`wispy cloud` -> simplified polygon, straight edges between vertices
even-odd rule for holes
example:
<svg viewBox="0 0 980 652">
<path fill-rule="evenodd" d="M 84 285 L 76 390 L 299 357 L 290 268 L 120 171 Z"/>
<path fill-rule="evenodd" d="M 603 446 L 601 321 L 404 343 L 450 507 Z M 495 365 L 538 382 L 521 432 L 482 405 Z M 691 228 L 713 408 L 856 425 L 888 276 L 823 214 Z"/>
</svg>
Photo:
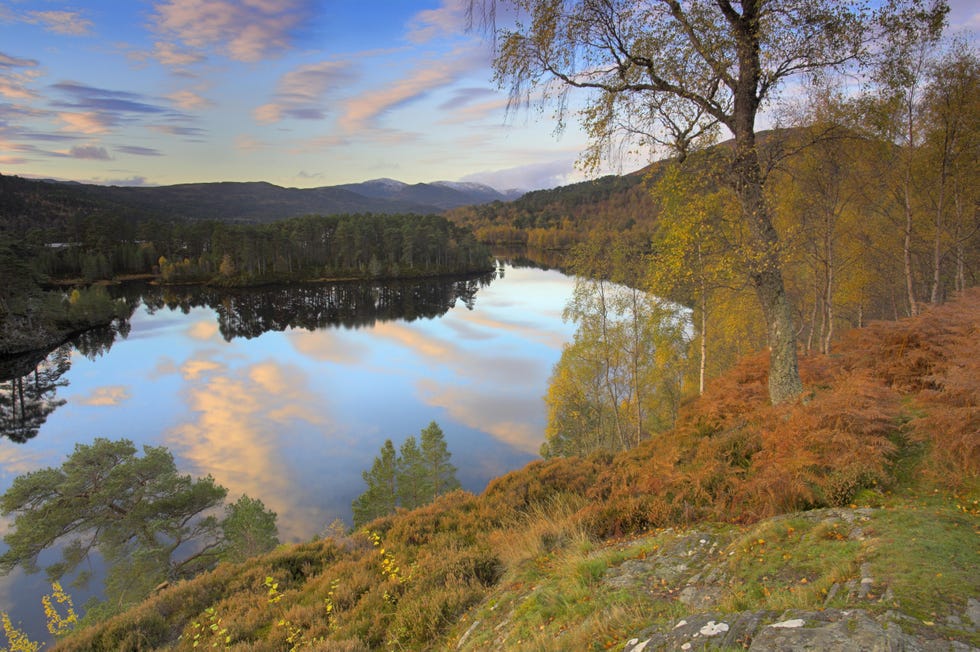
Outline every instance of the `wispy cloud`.
<svg viewBox="0 0 980 652">
<path fill-rule="evenodd" d="M 89 35 L 93 26 L 92 21 L 84 17 L 80 12 L 74 11 L 29 11 L 24 15 L 23 20 L 29 23 L 41 25 L 44 29 L 59 34 L 79 36 Z"/>
<path fill-rule="evenodd" d="M 424 43 L 441 36 L 460 34 L 464 33 L 468 25 L 467 0 L 443 0 L 439 8 L 421 11 L 413 17 L 409 23 L 406 38 L 413 43 Z"/>
<path fill-rule="evenodd" d="M 528 190 L 547 188 L 552 188 L 578 180 L 581 175 L 575 170 L 575 161 L 578 154 L 570 152 L 567 156 L 547 161 L 490 171 L 475 173 L 464 176 L 459 180 L 483 183 L 492 187 L 502 189 L 510 189 L 514 188 Z"/>
<path fill-rule="evenodd" d="M 219 325 L 213 320 L 196 321 L 187 331 L 189 336 L 195 339 L 202 340 L 209 340 L 218 338 L 220 336 Z"/>
<path fill-rule="evenodd" d="M 0 69 L 5 69 L 21 67 L 34 67 L 38 65 L 37 60 L 20 58 L 16 57 L 0 52 Z"/>
<path fill-rule="evenodd" d="M 476 103 L 480 103 L 494 99 L 500 99 L 500 94 L 493 89 L 477 87 L 466 87 L 457 89 L 453 91 L 449 99 L 439 105 L 440 110 L 451 111 L 456 110 Z"/>
<path fill-rule="evenodd" d="M 195 110 L 207 108 L 213 105 L 212 102 L 195 91 L 189 89 L 185 89 L 167 95 L 166 97 L 170 100 L 178 107 L 185 110 Z"/>
<path fill-rule="evenodd" d="M 188 48 L 201 51 L 213 50 L 234 60 L 248 62 L 258 61 L 286 50 L 291 46 L 293 32 L 300 27 L 310 13 L 310 0 L 167 0 L 156 4 L 152 20 L 157 31 L 178 41 Z"/>
<path fill-rule="evenodd" d="M 205 61 L 205 56 L 199 53 L 181 47 L 174 43 L 163 41 L 156 41 L 154 45 L 152 56 L 160 63 L 169 67 L 181 68 Z"/>
<path fill-rule="evenodd" d="M 196 380 L 202 376 L 218 371 L 223 371 L 225 367 L 224 364 L 205 358 L 199 359 L 191 359 L 185 362 L 180 368 L 180 372 L 185 380 Z"/>
<path fill-rule="evenodd" d="M 93 112 L 74 113 L 72 112 L 62 112 L 56 117 L 65 124 L 63 130 L 93 135 L 108 133 L 111 127 L 116 124 L 115 120 L 110 116 Z"/>
<path fill-rule="evenodd" d="M 154 157 L 164 155 L 160 151 L 154 148 L 150 148 L 141 146 L 136 146 L 124 145 L 115 147 L 114 150 L 122 153 L 139 156 L 149 156 Z"/>
<path fill-rule="evenodd" d="M 90 135 L 106 134 L 125 127 L 142 125 L 150 129 L 171 135 L 199 137 L 204 135 L 203 131 L 190 125 L 195 119 L 173 106 L 180 103 L 192 104 L 199 99 L 179 92 L 168 98 L 155 97 L 133 92 L 101 88 L 73 81 L 63 81 L 50 86 L 56 95 L 49 101 L 49 105 L 58 111 L 56 117 L 62 124 L 61 131 Z M 121 146 L 117 151 L 144 156 L 156 156 L 160 154 L 159 150 L 130 146 Z"/>
<path fill-rule="evenodd" d="M 349 85 L 356 76 L 354 64 L 348 61 L 325 61 L 317 63 L 303 65 L 287 73 L 279 80 L 273 101 L 255 109 L 253 115 L 259 123 L 271 123 L 287 118 L 313 120 L 319 120 L 325 117 L 326 109 L 324 96 L 332 90 Z"/>
<path fill-rule="evenodd" d="M 86 396 L 74 400 L 81 404 L 91 406 L 116 406 L 129 399 L 130 395 L 128 389 L 124 386 L 107 386 L 95 388 L 88 396 Z"/>
<path fill-rule="evenodd" d="M 68 100 L 54 101 L 52 105 L 61 108 L 67 108 L 108 112 L 119 114 L 127 113 L 154 114 L 166 113 L 168 109 L 157 104 L 151 104 L 146 96 L 126 91 L 119 91 L 101 88 L 70 81 L 55 83 L 52 88 L 66 96 Z"/>
<path fill-rule="evenodd" d="M 79 159 L 98 160 L 111 160 L 111 157 L 106 149 L 100 146 L 89 145 L 87 146 L 79 146 L 73 147 L 69 150 L 68 155 L 73 158 Z"/>
<path fill-rule="evenodd" d="M 347 101 L 345 105 L 345 112 L 338 123 L 348 133 L 375 127 L 374 121 L 391 110 L 424 97 L 437 89 L 451 85 L 467 73 L 486 64 L 484 54 L 476 48 L 460 48 L 436 60 L 426 61 L 404 78 L 376 89 L 364 93 Z"/>
<path fill-rule="evenodd" d="M 265 503 L 281 516 L 280 525 L 284 538 L 309 537 L 318 525 L 319 510 L 306 511 L 301 505 L 303 488 L 295 479 L 283 456 L 282 433 L 295 431 L 302 424 L 314 425 L 320 430 L 329 429 L 322 414 L 313 412 L 309 406 L 323 406 L 323 399 L 311 392 L 308 379 L 300 369 L 272 362 L 262 362 L 249 367 L 242 373 L 212 374 L 187 387 L 187 401 L 195 420 L 181 424 L 167 434 L 168 444 L 201 473 L 211 474 L 234 495 L 245 493 L 255 496 L 260 495 Z M 221 363 L 209 360 L 216 367 L 224 367 Z"/>
<path fill-rule="evenodd" d="M 419 380 L 417 387 L 423 399 L 430 405 L 444 408 L 453 419 L 469 427 L 488 433 L 496 439 L 520 451 L 537 455 L 544 440 L 540 426 L 535 423 L 541 416 L 541 401 L 539 397 L 515 394 L 489 396 L 479 387 L 440 384 L 431 380 Z"/>
<path fill-rule="evenodd" d="M 478 102 L 459 104 L 453 107 L 449 116 L 440 121 L 440 124 L 455 124 L 476 122 L 490 118 L 494 118 L 502 124 L 507 109 L 509 100 L 496 94 L 488 99 Z M 445 109 L 448 102 L 439 107 Z"/>
<path fill-rule="evenodd" d="M 0 120 L 5 120 L 42 117 L 48 114 L 49 112 L 21 104 L 5 103 L 0 103 Z"/>
<path fill-rule="evenodd" d="M 38 60 L 16 57 L 0 52 L 0 95 L 13 99 L 26 100 L 38 98 L 38 93 L 32 89 L 28 88 L 28 84 L 40 75 Z"/>
<path fill-rule="evenodd" d="M 202 139 L 207 135 L 207 131 L 201 128 L 197 127 L 183 125 L 163 124 L 153 124 L 148 126 L 148 129 L 171 136 L 181 136 L 193 139 Z"/>
</svg>

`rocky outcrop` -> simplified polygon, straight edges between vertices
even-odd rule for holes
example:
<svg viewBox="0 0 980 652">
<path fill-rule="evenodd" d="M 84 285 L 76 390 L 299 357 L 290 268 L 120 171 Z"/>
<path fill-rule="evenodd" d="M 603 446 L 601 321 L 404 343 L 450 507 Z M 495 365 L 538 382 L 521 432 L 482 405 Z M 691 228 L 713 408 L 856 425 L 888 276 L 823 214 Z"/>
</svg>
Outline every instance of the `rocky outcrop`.
<svg viewBox="0 0 980 652">
<path fill-rule="evenodd" d="M 644 652 L 747 649 L 757 652 L 793 652 L 804 650 L 831 652 L 954 652 L 980 650 L 966 641 L 976 641 L 980 626 L 980 599 L 970 598 L 963 612 L 946 616 L 943 622 L 924 621 L 897 610 L 884 608 L 892 599 L 891 589 L 872 576 L 870 564 L 861 563 L 859 577 L 831 586 L 821 610 L 804 610 L 723 612 L 717 609 L 730 583 L 728 558 L 732 553 L 731 539 L 708 528 L 678 534 L 655 555 L 642 559 L 630 559 L 608 571 L 604 581 L 613 587 L 668 593 L 690 609 L 690 614 L 665 625 L 661 623 L 637 633 L 624 647 L 622 652 Z M 770 523 L 791 518 L 804 518 L 818 525 L 835 525 L 841 538 L 863 542 L 874 509 L 832 508 L 775 517 Z M 834 608 L 828 605 L 842 600 L 855 608 Z"/>
<path fill-rule="evenodd" d="M 851 610 L 827 609 L 822 611 L 748 612 L 734 614 L 700 613 L 678 620 L 671 630 L 647 632 L 628 641 L 623 652 L 642 652 L 745 649 L 755 652 L 796 652 L 800 651 L 841 652 L 964 652 L 978 649 L 966 643 L 947 639 L 937 633 L 931 634 L 922 623 L 906 615 L 892 611 L 877 615 L 861 609 Z M 976 631 L 976 625 L 970 624 L 969 631 Z"/>
</svg>

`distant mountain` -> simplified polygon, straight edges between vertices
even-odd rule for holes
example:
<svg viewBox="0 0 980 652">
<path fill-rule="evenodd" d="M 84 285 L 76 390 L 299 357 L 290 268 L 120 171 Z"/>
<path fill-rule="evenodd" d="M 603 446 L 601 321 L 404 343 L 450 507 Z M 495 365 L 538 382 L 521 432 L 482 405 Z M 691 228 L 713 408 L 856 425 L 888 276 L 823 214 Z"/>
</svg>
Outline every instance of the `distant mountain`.
<svg viewBox="0 0 980 652">
<path fill-rule="evenodd" d="M 16 218 L 20 221 L 28 217 L 23 211 L 29 206 L 36 223 L 46 221 L 43 210 L 62 216 L 69 214 L 89 215 L 100 212 L 133 216 L 161 218 L 210 219 L 243 222 L 266 222 L 307 214 L 405 213 L 436 214 L 451 208 L 513 199 L 514 193 L 505 194 L 483 184 L 446 182 L 408 184 L 390 179 L 379 179 L 360 183 L 304 189 L 286 188 L 263 182 L 236 182 L 198 183 L 153 187 L 102 186 L 72 182 L 39 181 L 0 175 L 0 222 L 10 223 Z"/>
<path fill-rule="evenodd" d="M 334 187 L 346 190 L 371 198 L 436 206 L 443 210 L 461 206 L 483 204 L 495 201 L 508 201 L 514 199 L 521 194 L 514 191 L 503 193 L 484 184 L 465 182 L 438 181 L 431 183 L 408 184 L 392 179 L 382 178 L 359 183 L 339 185 Z"/>
</svg>

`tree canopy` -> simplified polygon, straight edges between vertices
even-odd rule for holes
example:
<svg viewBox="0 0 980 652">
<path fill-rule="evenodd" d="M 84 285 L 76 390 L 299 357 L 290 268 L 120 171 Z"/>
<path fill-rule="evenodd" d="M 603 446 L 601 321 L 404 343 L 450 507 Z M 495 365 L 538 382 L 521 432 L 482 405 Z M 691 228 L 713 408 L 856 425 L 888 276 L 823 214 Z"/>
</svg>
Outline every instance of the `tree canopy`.
<svg viewBox="0 0 980 652">
<path fill-rule="evenodd" d="M 29 573 L 38 572 L 41 552 L 58 547 L 62 557 L 44 568 L 51 581 L 76 573 L 74 584 L 85 584 L 89 578 L 89 572 L 78 568 L 95 551 L 107 562 L 106 595 L 114 610 L 142 599 L 159 582 L 189 577 L 213 565 L 221 554 L 231 559 L 241 552 L 267 551 L 269 538 L 274 538 L 275 514 L 265 511 L 260 502 L 245 498 L 230 507 L 224 524 L 211 512 L 222 504 L 227 492 L 210 477 L 196 479 L 178 472 L 172 454 L 164 447 L 144 446 L 141 457 L 132 441 L 98 438 L 91 444 L 77 444 L 74 451 L 59 468 L 49 467 L 17 477 L 0 499 L 0 509 L 4 516 L 14 516 L 12 527 L 3 538 L 9 549 L 0 557 L 0 572 L 7 573 L 19 565 Z M 241 521 L 261 524 L 258 542 L 239 535 Z"/>
</svg>

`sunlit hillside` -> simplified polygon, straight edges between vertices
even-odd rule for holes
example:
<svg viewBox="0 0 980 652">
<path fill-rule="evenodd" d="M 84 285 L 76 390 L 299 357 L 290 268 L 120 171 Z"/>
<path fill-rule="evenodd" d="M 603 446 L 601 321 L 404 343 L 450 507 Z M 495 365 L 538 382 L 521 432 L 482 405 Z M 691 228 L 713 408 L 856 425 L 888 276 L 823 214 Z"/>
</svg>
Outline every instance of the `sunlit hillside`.
<svg viewBox="0 0 980 652">
<path fill-rule="evenodd" d="M 876 639 L 943 650 L 980 645 L 980 580 L 976 546 L 980 509 L 980 290 L 971 290 L 948 304 L 932 307 L 916 318 L 874 324 L 847 333 L 829 355 L 808 355 L 800 361 L 807 393 L 797 404 L 771 407 L 766 394 L 766 355 L 751 356 L 711 384 L 703 397 L 686 405 L 676 429 L 621 455 L 540 461 L 496 480 L 479 496 L 457 490 L 425 507 L 375 521 L 359 532 L 328 531 L 320 538 L 163 588 L 137 608 L 66 637 L 54 650 L 127 650 L 217 648 L 244 650 L 492 649 L 539 650 L 630 649 L 685 649 L 687 643 L 719 648 L 790 649 L 805 644 L 834 650 Z"/>
</svg>

